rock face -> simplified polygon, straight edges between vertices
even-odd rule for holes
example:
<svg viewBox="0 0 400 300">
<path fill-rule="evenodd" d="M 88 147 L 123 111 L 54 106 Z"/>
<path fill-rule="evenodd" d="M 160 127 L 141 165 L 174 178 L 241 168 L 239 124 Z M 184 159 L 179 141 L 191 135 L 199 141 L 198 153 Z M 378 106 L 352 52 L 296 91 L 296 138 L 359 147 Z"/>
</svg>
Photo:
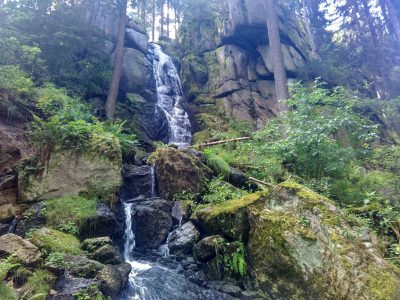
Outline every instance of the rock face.
<svg viewBox="0 0 400 300">
<path fill-rule="evenodd" d="M 124 167 L 124 185 L 123 189 L 121 193 L 121 199 L 125 199 L 127 200 L 135 198 L 142 195 L 149 198 L 154 196 L 155 184 L 155 178 L 154 169 L 150 166 L 140 166 L 128 165 Z"/>
<path fill-rule="evenodd" d="M 148 37 L 147 35 L 137 31 L 137 30 L 129 28 L 126 28 L 125 33 L 125 46 L 129 48 L 133 48 L 137 49 L 143 53 L 143 54 L 147 54 L 148 44 Z"/>
<path fill-rule="evenodd" d="M 0 256 L 5 256 L 14 255 L 25 264 L 31 264 L 37 262 L 41 256 L 41 254 L 38 247 L 37 247 L 30 242 L 25 240 L 18 236 L 10 233 L 0 237 Z"/>
<path fill-rule="evenodd" d="M 172 147 L 160 149 L 156 152 L 153 158 L 155 162 L 158 188 L 158 194 L 162 197 L 170 199 L 184 191 L 196 194 L 204 190 L 206 184 L 211 172 L 201 161 L 199 158 L 190 153 L 186 152 L 180 151 Z"/>
<path fill-rule="evenodd" d="M 181 37 L 184 56 L 182 60 L 182 83 L 190 101 L 192 110 L 196 117 L 194 124 L 195 129 L 199 131 L 212 126 L 209 121 L 212 116 L 217 116 L 217 122 L 223 116 L 228 120 L 232 119 L 249 122 L 256 129 L 261 127 L 267 119 L 274 117 L 277 113 L 277 108 L 273 74 L 273 67 L 267 34 L 264 4 L 262 0 L 224 0 L 218 1 L 199 2 L 193 5 L 193 13 L 186 16 L 182 25 Z M 295 78 L 299 70 L 304 66 L 310 51 L 309 47 L 305 42 L 307 38 L 303 25 L 289 8 L 290 1 L 281 1 L 278 8 L 278 12 L 281 21 L 279 25 L 282 39 L 282 50 L 286 69 L 289 78 Z M 222 16 L 222 20 L 213 17 L 214 14 Z M 207 116 L 208 123 L 204 121 Z"/>
<path fill-rule="evenodd" d="M 20 201 L 24 203 L 31 203 L 40 200 L 55 198 L 59 196 L 72 195 L 76 195 L 89 189 L 94 184 L 100 182 L 104 182 L 110 190 L 118 190 L 121 184 L 121 171 L 120 162 L 113 162 L 107 159 L 100 157 L 90 157 L 69 152 L 53 152 L 48 163 L 44 166 L 37 162 L 26 162 L 24 168 L 20 171 L 18 180 L 19 196 Z"/>
<path fill-rule="evenodd" d="M 150 64 L 143 53 L 138 50 L 130 48 L 125 48 L 124 56 L 123 60 L 121 78 L 121 85 L 123 90 L 128 93 L 143 93 L 146 85 L 146 80 L 147 70 Z"/>
<path fill-rule="evenodd" d="M 192 222 L 187 222 L 173 231 L 170 236 L 168 244 L 170 253 L 175 254 L 182 255 L 186 255 L 192 252 L 193 245 L 197 242 L 200 236 L 199 232 L 193 224 Z"/>
<path fill-rule="evenodd" d="M 263 206 L 252 206 L 248 208 L 250 227 L 249 240 L 247 248 L 247 255 L 250 272 L 255 279 L 257 288 L 269 295 L 271 299 L 296 299 L 301 298 L 312 299 L 336 299 L 340 298 L 355 299 L 394 299 L 400 296 L 399 292 L 400 282 L 398 271 L 384 260 L 374 237 L 363 241 L 362 234 L 364 224 L 354 219 L 350 220 L 328 199 L 309 190 L 300 185 L 288 182 L 280 185 L 269 197 Z"/>
<path fill-rule="evenodd" d="M 136 239 L 136 247 L 148 249 L 157 249 L 166 239 L 172 227 L 171 207 L 171 203 L 165 200 L 157 198 L 145 199 L 139 202 L 134 203 L 132 213 L 133 224 L 132 224 Z"/>
</svg>

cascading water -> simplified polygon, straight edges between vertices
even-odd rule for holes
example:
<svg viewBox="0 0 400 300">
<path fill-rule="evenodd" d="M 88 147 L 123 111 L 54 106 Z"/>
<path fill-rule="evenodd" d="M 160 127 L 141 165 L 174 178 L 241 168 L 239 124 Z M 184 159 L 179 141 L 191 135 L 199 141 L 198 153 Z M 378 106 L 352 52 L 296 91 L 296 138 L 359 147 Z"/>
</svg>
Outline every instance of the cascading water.
<svg viewBox="0 0 400 300">
<path fill-rule="evenodd" d="M 189 145 L 191 141 L 191 126 L 188 115 L 184 108 L 185 106 L 185 100 L 183 93 L 182 85 L 176 69 L 172 61 L 171 57 L 164 53 L 159 45 L 155 44 L 152 44 L 154 58 L 153 65 L 153 73 L 155 78 L 157 90 L 157 107 L 163 111 L 168 122 L 169 132 L 168 143 L 177 145 L 179 147 L 184 147 Z"/>
<path fill-rule="evenodd" d="M 220 293 L 200 287 L 186 279 L 181 273 L 182 269 L 180 265 L 169 258 L 169 252 L 168 243 L 171 233 L 168 236 L 166 243 L 161 246 L 157 255 L 165 260 L 169 260 L 168 268 L 161 263 L 153 259 L 145 259 L 146 262 L 135 260 L 133 254 L 135 247 L 135 235 L 132 229 L 133 221 L 132 213 L 135 199 L 129 200 L 125 199 L 121 199 L 124 209 L 125 217 L 124 252 L 124 258 L 132 267 L 129 280 L 129 285 L 121 297 L 120 300 L 161 300 L 180 299 L 184 300 L 205 299 L 229 299 Z M 191 141 L 191 127 L 188 115 L 185 109 L 185 100 L 183 96 L 182 86 L 176 69 L 171 58 L 162 51 L 159 45 L 153 44 L 151 46 L 154 58 L 153 65 L 153 74 L 155 79 L 157 90 L 157 109 L 163 113 L 168 123 L 168 143 L 176 145 L 181 148 L 188 146 Z M 155 167 L 151 167 L 151 191 L 142 191 L 146 194 L 150 194 L 152 198 L 157 196 L 156 190 Z"/>
</svg>

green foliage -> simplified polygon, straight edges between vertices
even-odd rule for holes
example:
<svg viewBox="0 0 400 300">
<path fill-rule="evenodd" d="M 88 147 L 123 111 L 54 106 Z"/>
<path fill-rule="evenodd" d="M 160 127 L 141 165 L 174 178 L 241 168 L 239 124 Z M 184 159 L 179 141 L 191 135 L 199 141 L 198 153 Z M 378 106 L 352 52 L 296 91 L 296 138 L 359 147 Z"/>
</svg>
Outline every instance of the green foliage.
<svg viewBox="0 0 400 300">
<path fill-rule="evenodd" d="M 64 253 L 58 252 L 52 252 L 54 253 L 50 253 L 46 259 L 46 263 L 50 263 L 55 265 L 63 267 L 67 267 L 69 265 L 68 261 L 65 260 L 65 256 Z"/>
<path fill-rule="evenodd" d="M 242 278 L 246 275 L 247 271 L 246 255 L 244 243 L 240 242 L 234 242 L 232 243 L 224 244 L 222 247 L 220 246 L 216 248 L 217 257 L 217 262 L 224 271 L 224 274 L 230 276 L 234 276 L 238 278 Z"/>
<path fill-rule="evenodd" d="M 13 255 L 11 255 L 6 258 L 1 260 L 0 261 L 0 281 L 4 280 L 6 278 L 9 271 L 20 266 L 20 264 L 17 260 Z"/>
<path fill-rule="evenodd" d="M 5 284 L 4 282 L 0 281 L 0 294 L 2 298 L 0 299 L 5 300 L 16 300 L 18 299 L 16 293 Z"/>
<path fill-rule="evenodd" d="M 75 292 L 74 296 L 75 296 L 77 300 L 111 300 L 111 298 L 109 297 L 104 297 L 101 292 L 100 293 L 96 285 L 91 285 L 87 288 L 79 290 L 76 294 Z"/>
<path fill-rule="evenodd" d="M 41 300 L 45 300 L 47 297 L 52 285 L 56 279 L 54 275 L 47 271 L 38 269 L 40 270 L 36 270 L 34 274 L 28 278 L 27 283 L 23 287 L 20 299 L 23 300 L 31 300 L 36 299 Z"/>
<path fill-rule="evenodd" d="M 89 222 L 97 215 L 96 210 L 97 201 L 93 198 L 87 198 L 80 196 L 67 196 L 65 197 L 59 198 L 52 200 L 46 201 L 44 205 L 45 212 L 44 214 L 47 226 L 53 227 L 63 232 L 75 235 L 78 235 L 85 227 L 89 226 Z"/>
<path fill-rule="evenodd" d="M 221 178 L 216 178 L 211 181 L 208 186 L 208 191 L 203 197 L 203 202 L 208 203 L 217 204 L 229 200 L 242 198 L 243 196 L 247 194 L 246 192 L 237 188 L 226 182 Z"/>
<path fill-rule="evenodd" d="M 123 134 L 123 123 L 112 123 L 106 122 L 102 123 L 91 114 L 89 106 L 78 100 L 68 96 L 64 90 L 58 89 L 51 85 L 46 85 L 45 87 L 38 89 L 38 98 L 37 105 L 45 115 L 43 119 L 34 115 L 34 120 L 31 125 L 32 139 L 35 144 L 42 147 L 52 147 L 57 146 L 62 149 L 71 150 L 78 152 L 92 152 L 98 155 L 106 157 L 112 160 L 121 158 L 121 151 L 131 151 L 136 144 L 134 135 Z"/>
</svg>

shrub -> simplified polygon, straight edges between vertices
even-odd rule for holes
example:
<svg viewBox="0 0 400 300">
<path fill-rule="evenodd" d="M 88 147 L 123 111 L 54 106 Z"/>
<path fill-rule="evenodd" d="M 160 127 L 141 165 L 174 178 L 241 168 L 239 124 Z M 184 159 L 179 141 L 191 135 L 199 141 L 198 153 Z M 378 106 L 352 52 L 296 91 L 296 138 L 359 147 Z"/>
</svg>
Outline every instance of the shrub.
<svg viewBox="0 0 400 300">
<path fill-rule="evenodd" d="M 234 199 L 238 199 L 247 194 L 248 193 L 237 188 L 226 182 L 221 178 L 216 178 L 211 181 L 208 186 L 208 191 L 203 197 L 204 202 L 211 203 L 215 204 Z"/>
</svg>

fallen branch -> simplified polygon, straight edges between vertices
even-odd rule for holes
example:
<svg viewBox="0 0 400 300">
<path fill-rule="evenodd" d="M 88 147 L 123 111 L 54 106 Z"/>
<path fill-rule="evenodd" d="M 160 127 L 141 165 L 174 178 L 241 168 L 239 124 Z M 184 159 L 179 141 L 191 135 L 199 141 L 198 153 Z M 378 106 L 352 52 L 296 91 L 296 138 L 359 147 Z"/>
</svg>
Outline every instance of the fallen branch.
<svg viewBox="0 0 400 300">
<path fill-rule="evenodd" d="M 241 137 L 239 138 L 235 138 L 231 139 L 223 140 L 212 142 L 210 142 L 198 145 L 191 146 L 188 148 L 192 148 L 196 147 L 203 148 L 218 145 L 224 144 L 232 142 L 236 142 L 248 140 L 251 138 L 249 137 Z"/>
<path fill-rule="evenodd" d="M 270 187 L 273 187 L 273 185 L 264 181 L 259 180 L 253 177 L 248 177 L 250 181 L 252 181 L 256 183 Z"/>
</svg>

